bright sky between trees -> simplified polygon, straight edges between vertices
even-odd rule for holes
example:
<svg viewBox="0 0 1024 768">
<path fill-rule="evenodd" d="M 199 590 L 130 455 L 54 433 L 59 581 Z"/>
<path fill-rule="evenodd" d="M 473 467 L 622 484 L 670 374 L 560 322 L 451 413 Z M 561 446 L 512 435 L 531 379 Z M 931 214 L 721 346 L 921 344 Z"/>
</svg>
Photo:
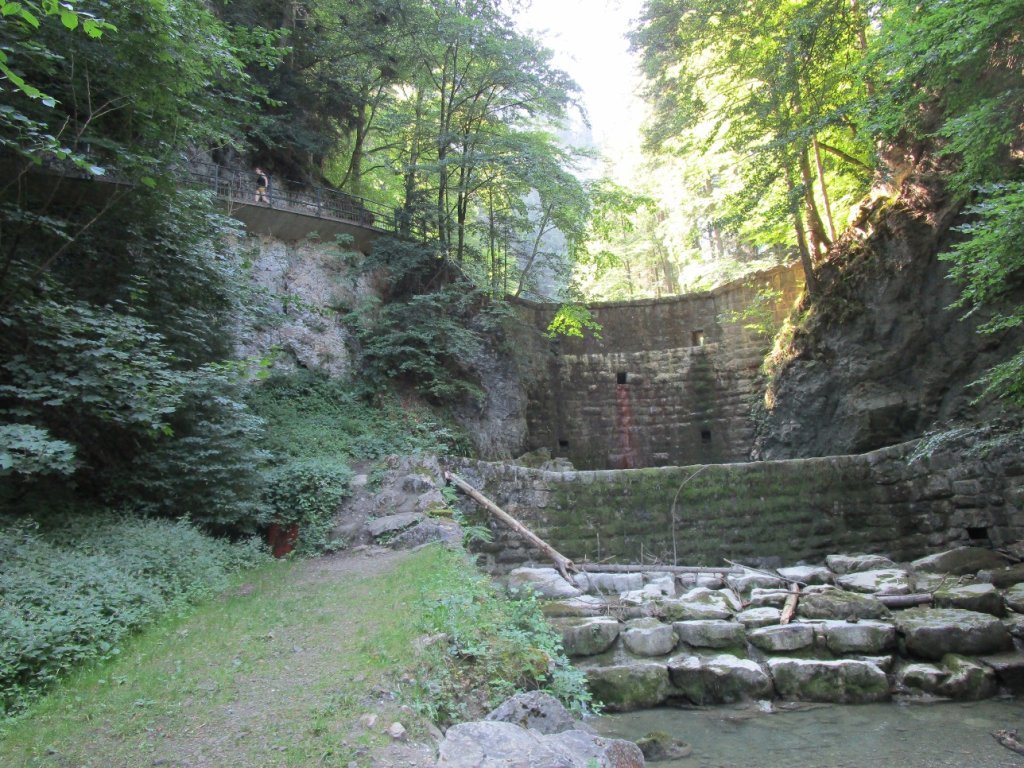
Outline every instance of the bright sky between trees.
<svg viewBox="0 0 1024 768">
<path fill-rule="evenodd" d="M 638 82 L 636 59 L 629 51 L 625 36 L 640 11 L 642 0 L 534 0 L 530 7 L 519 12 L 516 17 L 522 29 L 531 31 L 555 52 L 555 64 L 570 74 L 580 86 L 592 126 L 594 140 L 607 157 L 616 158 L 636 154 L 632 150 L 639 142 L 639 129 L 643 114 L 643 105 L 635 93 Z"/>
</svg>

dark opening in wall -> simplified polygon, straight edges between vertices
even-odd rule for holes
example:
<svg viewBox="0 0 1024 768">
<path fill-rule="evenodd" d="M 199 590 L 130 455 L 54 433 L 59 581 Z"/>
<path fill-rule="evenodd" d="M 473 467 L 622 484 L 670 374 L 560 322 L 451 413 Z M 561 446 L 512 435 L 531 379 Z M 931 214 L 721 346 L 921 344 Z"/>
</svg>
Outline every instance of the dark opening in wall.
<svg viewBox="0 0 1024 768">
<path fill-rule="evenodd" d="M 559 438 L 558 443 L 559 448 L 564 449 L 568 449 L 570 444 L 568 440 L 560 439 Z"/>
<path fill-rule="evenodd" d="M 619 371 L 616 375 L 616 382 L 620 385 L 627 384 L 627 373 Z"/>
<path fill-rule="evenodd" d="M 970 540 L 975 541 L 986 541 L 989 539 L 987 527 L 967 527 L 966 532 Z"/>
<path fill-rule="evenodd" d="M 712 437 L 710 429 L 701 429 L 701 440 L 702 444 L 710 444 Z"/>
<path fill-rule="evenodd" d="M 698 329 L 693 331 L 691 336 L 692 346 L 703 346 L 705 342 L 704 330 Z"/>
</svg>

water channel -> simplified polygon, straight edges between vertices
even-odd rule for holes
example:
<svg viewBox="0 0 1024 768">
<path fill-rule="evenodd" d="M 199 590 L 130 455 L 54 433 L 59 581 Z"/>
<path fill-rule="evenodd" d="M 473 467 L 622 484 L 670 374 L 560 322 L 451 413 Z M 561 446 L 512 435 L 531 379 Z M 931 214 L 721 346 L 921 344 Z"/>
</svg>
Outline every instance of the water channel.
<svg viewBox="0 0 1024 768">
<path fill-rule="evenodd" d="M 871 768 L 878 765 L 893 768 L 1024 768 L 1024 757 L 999 744 L 991 734 L 995 730 L 1020 728 L 1024 733 L 1024 699 L 999 699 L 976 702 L 906 703 L 852 705 L 776 705 L 766 712 L 757 705 L 700 709 L 659 709 L 603 716 L 592 723 L 603 735 L 635 740 L 657 730 L 688 742 L 694 750 L 688 758 L 648 764 L 662 768 Z"/>
</svg>

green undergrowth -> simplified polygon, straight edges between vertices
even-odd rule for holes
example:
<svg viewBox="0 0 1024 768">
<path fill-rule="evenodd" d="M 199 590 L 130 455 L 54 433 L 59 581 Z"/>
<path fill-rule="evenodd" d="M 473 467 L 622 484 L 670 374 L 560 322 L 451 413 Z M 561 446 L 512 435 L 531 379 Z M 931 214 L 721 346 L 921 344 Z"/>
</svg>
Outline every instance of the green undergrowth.
<svg viewBox="0 0 1024 768">
<path fill-rule="evenodd" d="M 117 657 L 129 634 L 165 615 L 178 613 L 226 586 L 228 573 L 258 562 L 264 555 L 253 543 L 231 544 L 206 536 L 189 523 L 102 515 L 50 518 L 41 523 L 27 518 L 0 525 L 0 717 L 15 713 L 43 689 L 85 661 Z"/>
<path fill-rule="evenodd" d="M 397 709 L 403 703 L 443 724 L 474 715 L 517 689 L 548 687 L 578 710 L 588 705 L 581 674 L 573 672 L 559 650 L 557 636 L 541 620 L 535 602 L 506 600 L 467 562 L 465 554 L 436 547 L 369 560 L 276 561 L 237 575 L 232 586 L 185 615 L 172 615 L 131 638 L 117 655 L 79 670 L 19 718 L 0 726 L 0 766 L 71 765 L 86 768 L 170 764 L 251 766 L 374 765 L 373 749 L 385 741 L 379 731 L 359 726 L 361 714 L 380 713 L 385 722 L 400 718 L 414 737 L 424 735 L 422 723 Z"/>
</svg>

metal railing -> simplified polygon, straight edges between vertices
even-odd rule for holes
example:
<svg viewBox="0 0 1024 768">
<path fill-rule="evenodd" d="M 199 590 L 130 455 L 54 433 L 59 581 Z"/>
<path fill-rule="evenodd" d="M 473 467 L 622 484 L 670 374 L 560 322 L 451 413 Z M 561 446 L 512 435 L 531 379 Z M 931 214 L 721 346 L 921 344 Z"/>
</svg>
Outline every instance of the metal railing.
<svg viewBox="0 0 1024 768">
<path fill-rule="evenodd" d="M 235 202 L 268 207 L 351 224 L 364 228 L 393 233 L 398 231 L 395 211 L 386 205 L 326 187 L 302 185 L 268 177 L 266 200 L 257 200 L 256 174 L 252 171 L 233 170 L 213 163 L 191 162 L 187 174 L 189 181 L 211 188 L 217 196 Z"/>
</svg>

